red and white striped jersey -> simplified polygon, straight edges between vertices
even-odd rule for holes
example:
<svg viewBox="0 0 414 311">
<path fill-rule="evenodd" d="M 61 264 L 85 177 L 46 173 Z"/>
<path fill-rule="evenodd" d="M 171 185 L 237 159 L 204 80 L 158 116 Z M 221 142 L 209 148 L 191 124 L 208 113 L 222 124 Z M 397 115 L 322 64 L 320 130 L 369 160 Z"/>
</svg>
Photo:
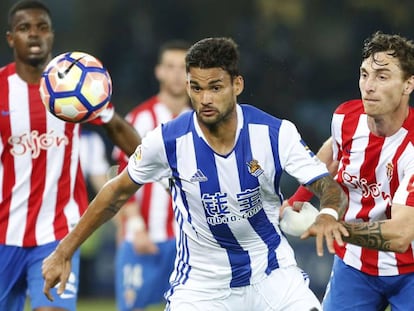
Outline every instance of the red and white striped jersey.
<svg viewBox="0 0 414 311">
<path fill-rule="evenodd" d="M 348 195 L 349 203 L 344 219 L 351 222 L 373 221 L 391 218 L 391 203 L 397 203 L 414 207 L 414 110 L 410 108 L 408 116 L 400 130 L 390 137 L 379 137 L 370 132 L 367 122 L 367 118 L 361 100 L 353 100 L 344 103 L 337 108 L 332 118 L 332 130 L 334 158 L 340 161 L 338 172 L 336 178 Z M 373 250 L 350 244 L 340 247 L 336 244 L 336 253 L 345 263 L 370 275 L 388 276 L 414 272 L 414 255 L 412 243 L 410 248 L 403 254 Z"/>
<path fill-rule="evenodd" d="M 174 219 L 172 207 L 172 202 L 170 194 L 166 191 L 166 187 L 161 183 L 150 183 L 142 186 L 135 196 L 151 240 L 155 242 L 160 242 L 174 237 Z M 157 96 L 153 96 L 139 105 L 126 115 L 126 120 L 133 125 L 142 138 L 150 131 L 160 124 L 167 122 L 175 117 L 167 107 L 166 105 L 160 102 Z M 115 155 L 122 169 L 127 165 L 127 159 L 124 155 L 120 154 L 117 148 Z M 128 232 L 124 232 L 124 235 L 127 240 L 132 240 L 132 234 Z"/>
<path fill-rule="evenodd" d="M 79 152 L 80 143 L 79 138 L 80 125 L 62 121 L 48 112 L 41 101 L 38 84 L 28 84 L 19 77 L 14 69 L 16 64 L 12 63 L 0 69 L 0 244 L 28 247 L 42 245 L 63 238 L 75 225 L 87 207 L 88 201 L 85 183 L 80 167 Z"/>
</svg>

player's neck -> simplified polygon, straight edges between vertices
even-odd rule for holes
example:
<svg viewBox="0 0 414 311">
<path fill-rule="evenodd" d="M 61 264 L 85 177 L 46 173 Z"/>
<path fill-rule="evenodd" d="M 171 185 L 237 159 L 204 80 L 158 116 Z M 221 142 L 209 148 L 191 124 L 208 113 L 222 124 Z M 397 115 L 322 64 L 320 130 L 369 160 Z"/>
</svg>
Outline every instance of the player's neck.
<svg viewBox="0 0 414 311">
<path fill-rule="evenodd" d="M 189 107 L 189 101 L 188 97 L 186 93 L 181 95 L 175 96 L 169 93 L 160 91 L 157 95 L 158 99 L 161 103 L 165 104 L 170 111 L 175 116 L 181 113 L 184 109 Z"/>
<path fill-rule="evenodd" d="M 200 127 L 209 146 L 217 153 L 222 155 L 226 155 L 230 153 L 233 149 L 235 144 L 235 140 L 237 127 L 237 113 L 235 115 L 224 122 L 211 126 L 199 122 Z"/>
<path fill-rule="evenodd" d="M 378 136 L 384 137 L 388 137 L 394 135 L 402 126 L 409 113 L 409 105 L 403 106 L 399 109 L 390 114 L 375 116 L 368 116 L 368 127 L 372 133 Z"/>
<path fill-rule="evenodd" d="M 44 68 L 43 66 L 32 66 L 28 64 L 22 62 L 16 61 L 16 72 L 20 78 L 29 84 L 39 84 Z"/>
</svg>

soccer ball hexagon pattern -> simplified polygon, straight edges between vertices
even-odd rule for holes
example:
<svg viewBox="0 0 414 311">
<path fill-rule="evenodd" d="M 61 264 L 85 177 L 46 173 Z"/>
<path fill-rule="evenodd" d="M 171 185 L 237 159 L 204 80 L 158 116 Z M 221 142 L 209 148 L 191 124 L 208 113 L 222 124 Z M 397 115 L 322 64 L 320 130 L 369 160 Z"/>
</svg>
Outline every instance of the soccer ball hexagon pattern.
<svg viewBox="0 0 414 311">
<path fill-rule="evenodd" d="M 41 98 L 47 110 L 60 119 L 65 121 L 77 123 L 89 121 L 97 117 L 102 110 L 105 109 L 109 102 L 112 94 L 112 80 L 107 70 L 98 59 L 91 55 L 83 52 L 67 52 L 57 56 L 50 61 L 43 73 L 40 83 L 40 92 Z"/>
</svg>

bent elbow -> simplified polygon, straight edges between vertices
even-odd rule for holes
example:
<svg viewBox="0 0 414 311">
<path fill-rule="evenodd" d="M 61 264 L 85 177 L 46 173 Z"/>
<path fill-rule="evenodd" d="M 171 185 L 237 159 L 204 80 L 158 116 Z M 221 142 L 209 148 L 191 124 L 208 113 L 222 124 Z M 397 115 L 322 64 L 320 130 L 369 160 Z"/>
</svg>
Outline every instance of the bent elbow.
<svg viewBox="0 0 414 311">
<path fill-rule="evenodd" d="M 404 253 L 408 250 L 411 245 L 411 243 L 412 241 L 405 238 L 401 238 L 393 242 L 391 242 L 391 245 L 390 250 L 399 253 Z"/>
</svg>

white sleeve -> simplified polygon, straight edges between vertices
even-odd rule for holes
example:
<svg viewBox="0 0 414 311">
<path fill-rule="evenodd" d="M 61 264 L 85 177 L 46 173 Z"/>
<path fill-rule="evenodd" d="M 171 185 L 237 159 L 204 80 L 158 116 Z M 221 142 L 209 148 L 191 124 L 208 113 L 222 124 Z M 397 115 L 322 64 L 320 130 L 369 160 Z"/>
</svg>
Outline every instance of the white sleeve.
<svg viewBox="0 0 414 311">
<path fill-rule="evenodd" d="M 163 178 L 167 178 L 171 177 L 171 173 L 165 151 L 162 135 L 161 126 L 159 126 L 148 133 L 142 140 L 142 144 L 138 146 L 136 150 L 129 160 L 127 169 L 130 176 L 137 184 L 142 184 L 159 181 Z"/>
<path fill-rule="evenodd" d="M 94 132 L 91 132 L 87 134 L 81 134 L 80 143 L 80 153 L 81 165 L 83 172 L 85 176 L 98 175 L 105 175 L 109 168 L 109 164 L 106 155 L 106 148 L 103 140 L 99 134 Z"/>
<path fill-rule="evenodd" d="M 104 123 L 109 123 L 109 122 L 113 117 L 115 113 L 115 110 L 112 104 L 110 104 L 99 114 L 98 118 Z"/>
<path fill-rule="evenodd" d="M 329 174 L 325 164 L 319 160 L 302 139 L 296 127 L 291 121 L 283 120 L 280 128 L 279 139 L 279 151 L 282 166 L 287 173 L 298 180 L 299 183 L 305 185 L 309 184 L 318 179 Z"/>
</svg>

